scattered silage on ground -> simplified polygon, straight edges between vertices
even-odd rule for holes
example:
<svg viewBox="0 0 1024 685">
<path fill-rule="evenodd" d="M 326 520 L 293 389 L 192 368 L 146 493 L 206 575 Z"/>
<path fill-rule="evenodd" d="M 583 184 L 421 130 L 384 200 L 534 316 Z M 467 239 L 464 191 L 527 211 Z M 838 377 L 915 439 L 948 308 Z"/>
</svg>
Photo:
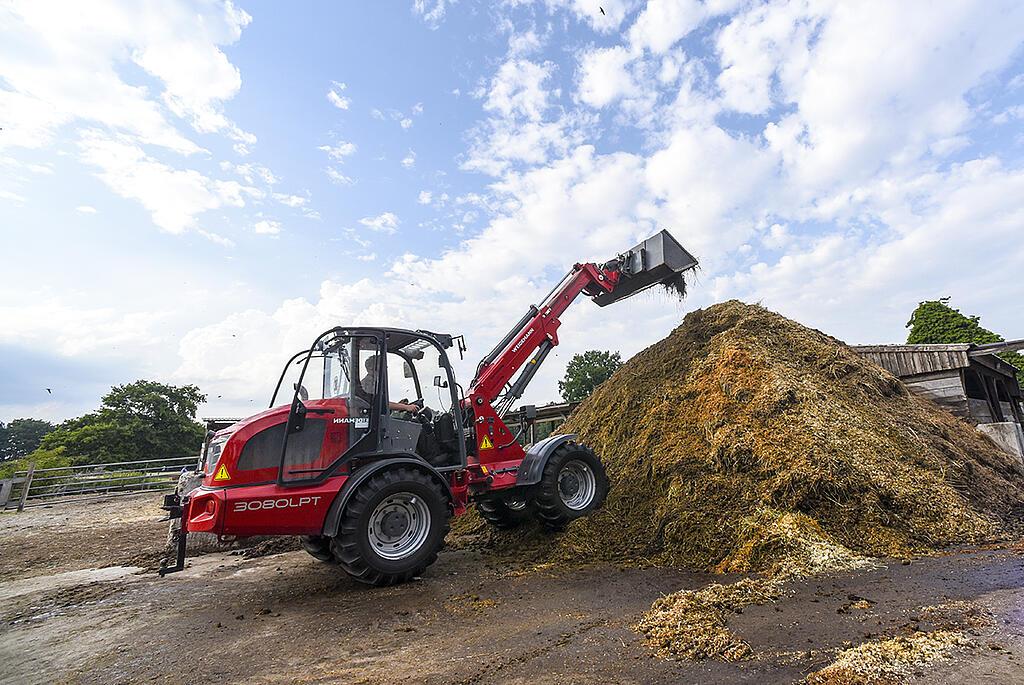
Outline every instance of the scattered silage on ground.
<svg viewBox="0 0 1024 685">
<path fill-rule="evenodd" d="M 905 681 L 915 673 L 937 661 L 949 660 L 957 648 L 969 646 L 971 642 L 959 631 L 940 630 L 867 642 L 841 652 L 831 664 L 809 675 L 805 682 L 811 685 L 888 685 Z"/>
</svg>

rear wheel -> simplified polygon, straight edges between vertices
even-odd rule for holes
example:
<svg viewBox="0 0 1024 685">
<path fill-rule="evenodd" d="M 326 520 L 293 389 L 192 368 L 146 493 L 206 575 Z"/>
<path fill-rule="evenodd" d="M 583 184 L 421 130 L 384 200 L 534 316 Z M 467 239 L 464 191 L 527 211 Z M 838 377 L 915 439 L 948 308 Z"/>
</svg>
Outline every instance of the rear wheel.
<svg viewBox="0 0 1024 685">
<path fill-rule="evenodd" d="M 509 495 L 492 495 L 481 499 L 476 502 L 476 508 L 481 517 L 485 519 L 488 523 L 501 530 L 508 530 L 519 526 L 533 515 L 534 509 L 532 502 L 523 494 L 516 493 Z"/>
<path fill-rule="evenodd" d="M 430 475 L 419 469 L 407 467 L 394 467 L 375 474 L 359 487 L 347 504 L 340 523 L 338 535 L 331 541 L 331 551 L 344 570 L 361 582 L 374 585 L 388 585 L 407 581 L 420 574 L 435 561 L 449 529 L 450 513 L 446 494 L 440 484 Z"/>
<path fill-rule="evenodd" d="M 330 547 L 331 539 L 325 536 L 301 536 L 300 541 L 302 548 L 312 556 L 320 561 L 327 563 L 336 563 L 335 559 Z"/>
<path fill-rule="evenodd" d="M 566 442 L 559 446 L 549 458 L 535 492 L 536 516 L 550 530 L 561 530 L 570 521 L 590 513 L 602 505 L 608 492 L 608 483 L 604 468 L 596 454 L 587 446 L 573 442 Z"/>
</svg>

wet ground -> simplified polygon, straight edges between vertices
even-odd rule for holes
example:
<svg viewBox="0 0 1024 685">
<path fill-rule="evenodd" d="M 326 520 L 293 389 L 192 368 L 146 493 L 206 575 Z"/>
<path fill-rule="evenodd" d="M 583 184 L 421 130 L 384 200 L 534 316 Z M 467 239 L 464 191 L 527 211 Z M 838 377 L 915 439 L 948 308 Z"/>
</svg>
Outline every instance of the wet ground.
<svg viewBox="0 0 1024 685">
<path fill-rule="evenodd" d="M 729 625 L 754 648 L 755 658 L 736 663 L 666 661 L 653 656 L 631 627 L 656 597 L 683 588 L 695 588 L 721 578 L 674 569 L 595 565 L 566 569 L 535 567 L 466 550 L 445 552 L 422 580 L 395 588 L 373 589 L 355 584 L 334 568 L 296 551 L 251 558 L 221 552 L 191 559 L 187 571 L 160 580 L 152 570 L 166 531 L 153 502 L 124 500 L 98 505 L 91 516 L 54 509 L 0 516 L 0 683 L 163 683 L 246 682 L 269 683 L 568 683 L 795 682 L 831 661 L 838 650 L 880 637 L 953 627 L 964 630 L 972 642 L 952 659 L 908 676 L 919 682 L 1024 683 L 1024 561 L 1014 548 L 974 550 L 791 584 L 780 602 L 745 608 Z M 127 537 L 118 534 L 125 520 L 134 531 Z"/>
</svg>

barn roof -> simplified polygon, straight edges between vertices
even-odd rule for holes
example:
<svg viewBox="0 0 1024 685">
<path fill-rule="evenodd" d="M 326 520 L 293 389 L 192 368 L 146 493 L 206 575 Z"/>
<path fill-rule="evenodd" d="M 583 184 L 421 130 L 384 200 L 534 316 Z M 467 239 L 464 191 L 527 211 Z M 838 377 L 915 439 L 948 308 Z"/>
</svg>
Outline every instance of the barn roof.
<svg viewBox="0 0 1024 685">
<path fill-rule="evenodd" d="M 979 364 L 1003 375 L 1013 377 L 1017 370 L 1014 366 L 975 345 L 967 343 L 953 344 L 881 345 L 851 346 L 855 352 L 899 377 L 906 377 L 970 367 L 972 363 Z"/>
</svg>

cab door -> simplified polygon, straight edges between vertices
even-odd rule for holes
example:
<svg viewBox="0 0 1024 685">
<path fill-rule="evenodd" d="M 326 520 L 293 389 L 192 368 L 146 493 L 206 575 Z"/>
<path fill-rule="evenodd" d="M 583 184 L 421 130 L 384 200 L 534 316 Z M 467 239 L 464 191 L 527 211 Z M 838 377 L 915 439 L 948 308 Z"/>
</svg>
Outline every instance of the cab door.
<svg viewBox="0 0 1024 685">
<path fill-rule="evenodd" d="M 342 463 L 355 455 L 376 450 L 379 432 L 383 365 L 378 363 L 382 352 L 382 336 L 370 334 L 337 334 L 319 338 L 312 348 L 320 351 L 318 364 L 310 355 L 296 384 L 288 416 L 283 428 L 283 441 L 279 452 L 277 481 L 281 485 L 298 485 L 318 482 L 338 471 Z"/>
</svg>

